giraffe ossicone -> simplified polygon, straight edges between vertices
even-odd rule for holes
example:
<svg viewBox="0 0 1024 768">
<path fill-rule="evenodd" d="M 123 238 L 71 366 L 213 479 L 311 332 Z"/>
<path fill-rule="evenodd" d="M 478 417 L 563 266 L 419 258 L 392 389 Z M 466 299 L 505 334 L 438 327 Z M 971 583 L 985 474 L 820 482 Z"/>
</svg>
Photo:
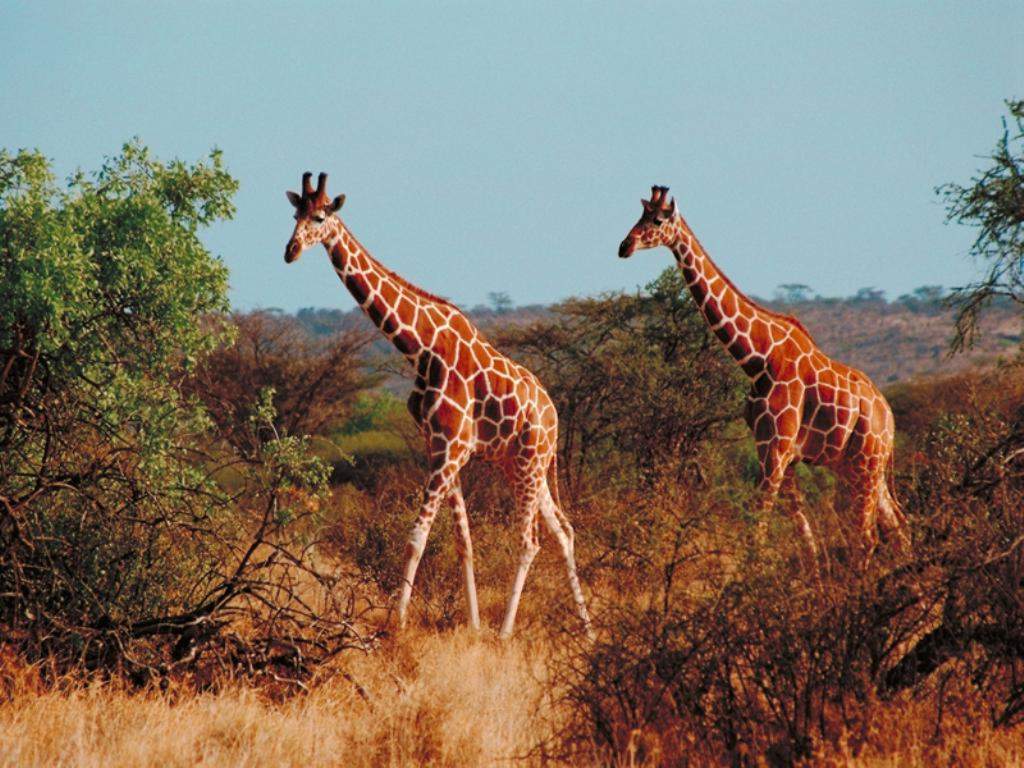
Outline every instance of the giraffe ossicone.
<svg viewBox="0 0 1024 768">
<path fill-rule="evenodd" d="M 745 417 L 755 439 L 760 467 L 761 513 L 772 509 L 781 489 L 797 497 L 792 514 L 816 565 L 818 555 L 815 538 L 801 506 L 793 472 L 798 461 L 834 469 L 858 513 L 862 568 L 867 566 L 877 544 L 877 528 L 895 536 L 902 550 L 910 547 L 907 522 L 892 492 L 894 420 L 887 400 L 864 373 L 827 357 L 798 319 L 763 308 L 742 293 L 708 256 L 663 186 L 653 186 L 650 200 L 642 200 L 643 214 L 619 246 L 618 256 L 628 259 L 636 250 L 667 246 L 672 252 L 695 302 L 713 332 L 751 380 Z"/>
<path fill-rule="evenodd" d="M 408 540 L 406 568 L 398 599 L 398 622 L 404 627 L 416 573 L 432 524 L 443 502 L 451 503 L 455 517 L 458 550 L 464 573 L 469 621 L 476 628 L 480 627 L 469 522 L 459 480 L 460 469 L 475 455 L 498 463 L 513 489 L 521 551 L 501 630 L 502 638 L 512 633 L 523 587 L 532 562 L 539 548 L 539 522 L 542 518 L 561 549 L 575 606 L 586 630 L 591 633 L 590 622 L 575 566 L 573 530 L 559 503 L 557 479 L 557 412 L 548 394 L 530 371 L 498 352 L 459 309 L 446 300 L 420 289 L 373 259 L 336 214 L 344 202 L 344 194 L 332 199 L 326 193 L 327 174 L 321 173 L 314 190 L 309 171 L 303 175 L 302 193 L 286 192 L 295 210 L 296 227 L 285 249 L 285 262 L 294 262 L 304 250 L 320 242 L 326 248 L 335 271 L 363 311 L 416 370 L 415 384 L 407 405 L 426 442 L 428 473 L 421 509 Z"/>
</svg>

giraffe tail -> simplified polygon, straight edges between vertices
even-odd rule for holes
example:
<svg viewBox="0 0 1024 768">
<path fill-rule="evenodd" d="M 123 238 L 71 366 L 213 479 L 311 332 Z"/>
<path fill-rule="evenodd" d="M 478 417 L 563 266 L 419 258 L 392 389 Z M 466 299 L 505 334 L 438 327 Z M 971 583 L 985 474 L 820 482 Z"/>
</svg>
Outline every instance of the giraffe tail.
<svg viewBox="0 0 1024 768">
<path fill-rule="evenodd" d="M 888 502 L 887 506 L 894 520 L 892 521 L 895 525 L 895 533 L 900 547 L 905 553 L 909 553 L 911 545 L 907 519 L 897 498 L 895 484 L 895 474 L 894 451 L 891 450 L 887 463 L 884 491 Z"/>
<path fill-rule="evenodd" d="M 549 492 L 554 503 L 555 514 L 562 528 L 568 536 L 571 543 L 574 542 L 574 531 L 564 510 L 560 499 L 559 488 L 558 465 L 558 453 L 557 450 L 553 453 L 548 469 L 547 483 Z"/>
<path fill-rule="evenodd" d="M 895 451 L 890 451 L 887 463 L 886 474 L 886 489 L 889 499 L 895 510 L 897 515 L 902 519 L 902 506 L 899 502 L 897 497 L 895 485 L 895 466 L 894 457 Z"/>
<path fill-rule="evenodd" d="M 547 478 L 549 490 L 556 507 L 561 511 L 561 504 L 559 492 L 558 471 L 558 453 L 556 449 L 553 453 L 551 461 L 548 467 L 548 478 Z"/>
</svg>

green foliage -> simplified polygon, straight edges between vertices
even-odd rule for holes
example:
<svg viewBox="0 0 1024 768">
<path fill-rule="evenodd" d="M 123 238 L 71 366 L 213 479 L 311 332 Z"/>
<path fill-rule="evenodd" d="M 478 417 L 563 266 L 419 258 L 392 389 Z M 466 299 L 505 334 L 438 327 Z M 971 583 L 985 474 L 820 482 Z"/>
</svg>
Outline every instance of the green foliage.
<svg viewBox="0 0 1024 768">
<path fill-rule="evenodd" d="M 307 491 L 317 495 L 326 491 L 329 470 L 325 463 L 310 452 L 310 438 L 306 436 L 281 435 L 276 425 L 277 414 L 274 405 L 274 390 L 268 387 L 261 391 L 259 399 L 250 418 L 254 432 L 259 435 L 262 459 L 257 465 L 260 471 L 270 473 L 266 486 L 287 491 Z"/>
<path fill-rule="evenodd" d="M 971 180 L 969 187 L 951 183 L 938 187 L 937 192 L 945 200 L 948 220 L 978 228 L 978 233 L 971 249 L 971 255 L 987 264 L 987 274 L 980 281 L 955 289 L 952 301 L 958 306 L 956 348 L 962 348 L 971 343 L 976 333 L 979 313 L 995 298 L 1004 297 L 1024 306 L 1024 100 L 1007 100 L 1010 120 L 1002 118 L 1003 132 L 990 157 L 991 165 Z"/>
<path fill-rule="evenodd" d="M 3 251 L 2 276 L 7 289 L 0 310 L 0 344 L 7 348 L 29 335 L 47 359 L 47 374 L 60 382 L 77 379 L 84 371 L 110 376 L 115 368 L 133 375 L 142 369 L 163 371 L 212 347 L 218 337 L 197 326 L 197 316 L 226 309 L 226 267 L 211 257 L 198 238 L 198 228 L 234 214 L 231 197 L 238 184 L 225 172 L 219 152 L 212 152 L 208 162 L 192 165 L 155 162 L 141 145 L 132 142 L 91 178 L 77 172 L 65 189 L 57 188 L 45 157 L 25 150 L 14 156 L 0 150 L 0 241 Z M 133 330 L 145 326 L 155 329 L 144 345 L 128 345 L 114 362 L 109 347 L 130 338 Z"/>
<path fill-rule="evenodd" d="M 84 622 L 158 608 L 155 603 L 179 597 L 179 559 L 151 528 L 179 508 L 199 517 L 212 513 L 204 472 L 188 459 L 188 452 L 209 426 L 204 413 L 181 402 L 171 374 L 193 364 L 223 338 L 223 328 L 215 322 L 202 326 L 196 319 L 226 310 L 226 268 L 206 251 L 198 237 L 198 229 L 233 213 L 231 197 L 237 185 L 224 168 L 219 152 L 196 164 L 156 162 L 139 143 L 130 143 L 91 177 L 76 172 L 64 189 L 57 186 L 45 158 L 36 152 L 0 153 L 0 278 L 5 286 L 0 307 L 0 495 L 4 513 L 0 528 L 5 619 L 40 614 L 44 608 Z M 165 578 L 165 594 L 147 593 L 145 585 L 152 578 Z M 39 579 L 34 557 L 63 578 Z M 142 556 L 135 544 L 148 536 L 150 545 Z"/>
<path fill-rule="evenodd" d="M 201 243 L 198 230 L 234 213 L 231 198 L 237 187 L 216 151 L 201 163 L 160 162 L 134 141 L 91 176 L 77 172 L 63 189 L 57 185 L 45 159 L 37 152 L 0 153 L 0 279 L 6 287 L 0 300 L 0 624 L 8 634 L 30 633 L 44 651 L 99 667 L 122 662 L 137 670 L 149 668 L 129 643 L 162 635 L 196 640 L 195 632 L 221 610 L 245 596 L 257 605 L 278 604 L 277 616 L 295 616 L 280 603 L 281 590 L 266 596 L 272 559 L 255 557 L 259 549 L 287 539 L 285 528 L 301 518 L 309 531 L 327 478 L 327 466 L 310 455 L 307 439 L 279 432 L 270 388 L 248 407 L 250 440 L 241 452 L 212 451 L 211 420 L 194 398 L 182 396 L 180 384 L 212 350 L 229 339 L 226 268 Z M 229 470 L 235 480 L 230 497 L 212 478 Z"/>
<path fill-rule="evenodd" d="M 916 288 L 909 294 L 904 294 L 898 297 L 898 302 L 914 313 L 926 313 L 935 314 L 941 312 L 945 307 L 944 298 L 946 293 L 942 285 L 924 285 Z"/>
<path fill-rule="evenodd" d="M 355 398 L 349 415 L 340 428 L 340 434 L 347 436 L 365 432 L 385 430 L 393 426 L 396 417 L 401 418 L 405 417 L 407 413 L 404 403 L 388 391 L 383 390 L 376 392 L 367 392 L 361 393 Z"/>
<path fill-rule="evenodd" d="M 778 285 L 775 294 L 775 300 L 785 304 L 796 304 L 812 300 L 813 298 L 813 291 L 809 285 L 798 283 L 788 283 Z"/>
</svg>

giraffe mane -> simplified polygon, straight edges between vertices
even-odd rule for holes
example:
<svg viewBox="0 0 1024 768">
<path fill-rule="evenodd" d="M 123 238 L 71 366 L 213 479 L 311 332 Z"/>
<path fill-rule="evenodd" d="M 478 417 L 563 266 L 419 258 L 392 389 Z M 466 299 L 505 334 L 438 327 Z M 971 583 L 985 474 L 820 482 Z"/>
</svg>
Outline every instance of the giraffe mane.
<svg viewBox="0 0 1024 768">
<path fill-rule="evenodd" d="M 439 304 L 453 308 L 461 313 L 461 309 L 449 300 L 427 291 L 411 282 L 385 265 L 373 256 L 348 230 L 346 225 L 338 216 L 338 221 L 342 228 L 357 245 L 365 257 L 390 279 L 402 287 L 420 297 Z"/>
<path fill-rule="evenodd" d="M 730 278 L 719 269 L 719 277 L 737 294 L 759 310 L 773 318 L 790 323 L 804 333 L 813 344 L 818 345 L 809 330 L 794 316 L 779 312 L 765 307 L 752 299 L 735 285 Z"/>
<path fill-rule="evenodd" d="M 733 282 L 722 270 L 715 265 L 719 276 L 734 293 L 768 316 L 791 324 L 804 333 L 811 342 L 817 346 L 817 343 L 808 329 L 794 316 L 769 309 L 754 301 L 740 289 Z M 694 242 L 704 254 L 705 258 L 710 260 L 710 256 L 696 237 L 682 215 L 678 214 L 679 218 Z"/>
<path fill-rule="evenodd" d="M 377 263 L 381 270 L 392 280 L 399 285 L 417 295 L 428 300 L 453 308 L 460 312 L 463 311 L 449 300 L 427 291 L 412 283 L 400 275 L 378 261 Z"/>
</svg>

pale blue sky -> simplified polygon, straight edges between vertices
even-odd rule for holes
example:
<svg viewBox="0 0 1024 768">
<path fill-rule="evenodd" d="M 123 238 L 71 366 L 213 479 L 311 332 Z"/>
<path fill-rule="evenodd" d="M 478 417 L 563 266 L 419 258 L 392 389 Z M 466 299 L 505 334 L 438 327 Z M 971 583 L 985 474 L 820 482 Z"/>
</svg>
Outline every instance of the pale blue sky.
<svg viewBox="0 0 1024 768">
<path fill-rule="evenodd" d="M 932 188 L 946 180 L 967 180 L 997 139 L 1003 97 L 1024 97 L 1024 2 L 996 3 L 489 3 L 0 3 L 0 144 L 39 147 L 66 173 L 76 166 L 91 168 L 135 134 L 163 157 L 195 158 L 216 144 L 241 183 L 236 220 L 210 231 L 207 241 L 232 269 L 232 299 L 238 307 L 354 306 L 319 251 L 286 268 L 281 256 L 293 224 L 284 189 L 297 187 L 302 170 L 329 171 L 331 193 L 346 192 L 345 220 L 373 254 L 414 281 L 467 305 L 482 302 L 489 291 L 505 290 L 520 304 L 643 284 L 672 261 L 666 251 L 616 259 L 616 246 L 640 212 L 639 199 L 653 183 L 669 184 L 692 227 L 725 271 L 746 291 L 769 296 L 778 283 L 805 282 L 824 295 L 848 294 L 865 285 L 884 287 L 892 297 L 924 283 L 958 284 L 975 272 L 965 255 L 971 232 L 947 226 Z"/>
</svg>

